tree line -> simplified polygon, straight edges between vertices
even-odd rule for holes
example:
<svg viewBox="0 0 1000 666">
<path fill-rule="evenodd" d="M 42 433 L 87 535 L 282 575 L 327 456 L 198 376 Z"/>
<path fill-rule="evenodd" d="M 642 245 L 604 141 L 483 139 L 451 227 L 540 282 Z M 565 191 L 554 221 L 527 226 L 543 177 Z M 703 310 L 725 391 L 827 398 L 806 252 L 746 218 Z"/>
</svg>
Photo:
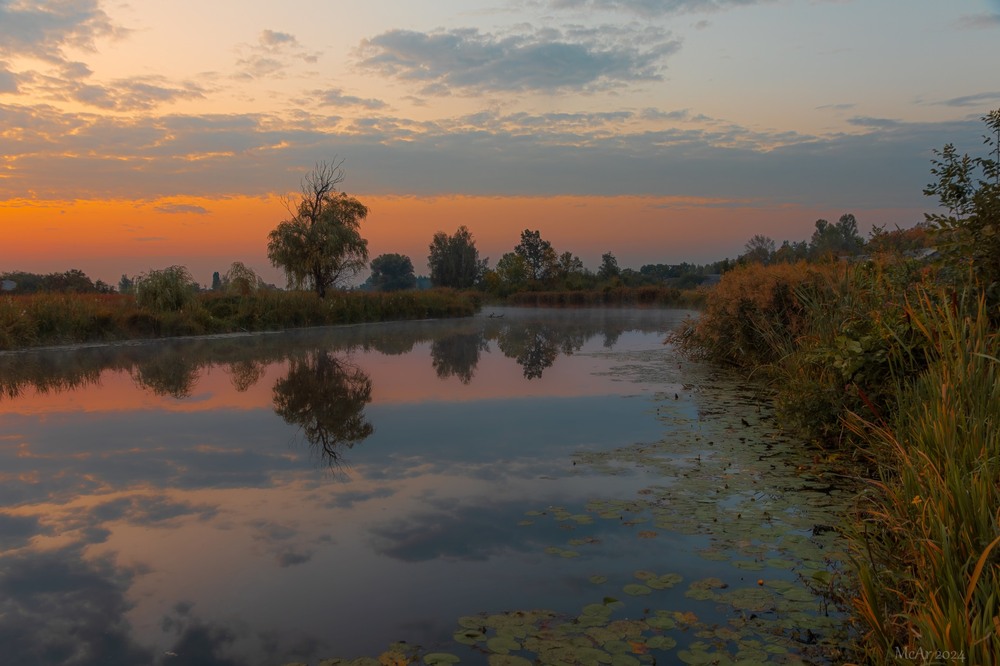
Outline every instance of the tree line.
<svg viewBox="0 0 1000 666">
<path fill-rule="evenodd" d="M 370 268 L 370 276 L 361 289 L 392 292 L 424 286 L 475 289 L 500 297 L 527 291 L 580 291 L 610 287 L 669 286 L 682 289 L 695 287 L 708 277 L 747 263 L 790 263 L 872 252 L 915 250 L 928 245 L 928 224 L 892 231 L 876 226 L 867 242 L 860 236 L 855 216 L 847 212 L 834 223 L 819 219 L 809 241 L 785 241 L 778 247 L 772 238 L 757 233 L 748 240 L 740 256 L 707 264 L 645 264 L 637 270 L 621 267 L 612 251 L 604 253 L 596 272 L 585 267 L 581 258 L 569 251 L 558 252 L 539 230 L 523 229 L 518 243 L 490 268 L 488 259 L 480 257 L 474 237 L 464 224 L 450 235 L 441 230 L 434 234 L 428 248 L 429 279 L 416 276 L 411 258 L 399 253 L 384 253 L 369 261 L 368 241 L 361 235 L 361 224 L 369 214 L 368 206 L 338 189 L 345 177 L 342 160 L 320 163 L 302 179 L 298 196 L 284 201 L 289 216 L 268 234 L 267 255 L 272 264 L 284 272 L 289 289 L 308 289 L 325 298 L 329 290 L 347 287 L 362 270 Z M 4 290 L 19 293 L 51 292 L 114 293 L 114 287 L 75 270 L 45 275 L 17 272 L 0 274 Z M 154 293 L 181 303 L 201 288 L 181 265 L 132 277 L 123 274 L 116 289 L 121 293 Z M 210 290 L 246 294 L 269 286 L 252 269 L 236 261 L 225 274 L 214 272 Z"/>
</svg>

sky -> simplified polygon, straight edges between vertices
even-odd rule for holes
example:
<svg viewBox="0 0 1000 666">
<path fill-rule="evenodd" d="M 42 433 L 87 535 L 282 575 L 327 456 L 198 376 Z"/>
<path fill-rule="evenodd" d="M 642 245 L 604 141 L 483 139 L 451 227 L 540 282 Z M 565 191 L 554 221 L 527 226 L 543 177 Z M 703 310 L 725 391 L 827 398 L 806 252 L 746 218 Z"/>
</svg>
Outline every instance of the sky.
<svg viewBox="0 0 1000 666">
<path fill-rule="evenodd" d="M 593 270 L 610 250 L 623 268 L 652 263 L 706 262 L 739 255 L 749 237 L 760 232 L 777 240 L 808 240 L 816 221 L 854 212 L 864 233 L 874 225 L 910 227 L 937 206 L 921 192 L 930 181 L 932 152 L 950 142 L 979 155 L 984 114 L 1000 105 L 1000 0 L 370 0 L 363 2 L 228 0 L 0 0 L 0 271 L 54 272 L 76 268 L 107 282 L 172 265 L 186 265 L 201 284 L 239 260 L 280 285 L 284 277 L 266 260 L 267 233 L 288 216 L 284 203 L 316 163 L 344 161 L 344 190 L 371 208 L 362 230 L 372 255 L 403 252 L 423 274 L 432 234 L 467 226 L 490 265 L 515 246 L 523 229 L 538 229 L 558 252 L 571 251 Z"/>
</svg>

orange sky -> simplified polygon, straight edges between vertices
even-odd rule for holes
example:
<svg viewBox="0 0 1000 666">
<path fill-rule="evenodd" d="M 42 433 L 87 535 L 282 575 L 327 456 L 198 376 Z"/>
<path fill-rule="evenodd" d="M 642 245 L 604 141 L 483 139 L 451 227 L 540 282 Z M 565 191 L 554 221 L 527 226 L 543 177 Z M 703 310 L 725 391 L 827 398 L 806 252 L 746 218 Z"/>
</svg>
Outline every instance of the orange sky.
<svg viewBox="0 0 1000 666">
<path fill-rule="evenodd" d="M 535 229 L 559 251 L 572 251 L 593 271 L 609 250 L 624 268 L 653 263 L 707 262 L 739 255 L 750 236 L 763 233 L 778 242 L 808 239 L 816 220 L 853 212 L 864 235 L 874 224 L 911 227 L 937 204 L 923 196 L 935 150 L 953 142 L 961 153 L 981 151 L 982 115 L 1000 103 L 994 82 L 1000 17 L 995 0 L 820 2 L 810 0 L 543 0 L 532 2 L 363 3 L 344 13 L 337 3 L 302 0 L 293 11 L 277 3 L 213 0 L 211 12 L 194 0 L 135 2 L 0 2 L 0 271 L 56 272 L 76 268 L 106 282 L 171 265 L 186 265 L 202 285 L 238 259 L 279 285 L 282 277 L 265 259 L 266 235 L 285 215 L 275 193 L 294 191 L 311 166 L 344 160 L 345 188 L 373 210 L 364 230 L 372 254 L 404 252 L 422 274 L 432 233 L 468 226 L 491 265 L 518 242 L 520 230 Z"/>
<path fill-rule="evenodd" d="M 396 251 L 410 256 L 418 274 L 426 274 L 427 247 L 435 231 L 453 232 L 463 223 L 472 231 L 482 258 L 489 257 L 491 266 L 518 243 L 519 229 L 539 229 L 560 253 L 568 250 L 581 257 L 589 268 L 596 269 L 602 253 L 612 251 L 622 266 L 637 268 L 645 263 L 707 262 L 739 254 L 746 239 L 759 232 L 778 239 L 803 240 L 810 236 L 814 220 L 822 217 L 835 221 L 845 210 L 816 210 L 794 205 L 759 205 L 753 201 L 731 201 L 678 197 L 593 196 L 513 197 L 462 196 L 410 197 L 357 195 L 372 210 L 362 229 L 372 256 Z M 283 286 L 283 276 L 266 261 L 266 234 L 287 215 L 279 197 L 239 197 L 218 199 L 172 198 L 149 201 L 91 200 L 40 203 L 17 200 L 0 203 L 5 239 L 0 254 L 0 272 L 19 270 L 44 273 L 79 268 L 92 277 L 115 285 L 122 274 L 134 275 L 175 264 L 186 265 L 201 284 L 210 284 L 213 271 L 224 272 L 233 261 L 242 261 L 264 275 L 267 280 Z M 922 218 L 919 210 L 886 209 L 859 214 L 863 229 L 874 222 L 910 226 Z"/>
</svg>

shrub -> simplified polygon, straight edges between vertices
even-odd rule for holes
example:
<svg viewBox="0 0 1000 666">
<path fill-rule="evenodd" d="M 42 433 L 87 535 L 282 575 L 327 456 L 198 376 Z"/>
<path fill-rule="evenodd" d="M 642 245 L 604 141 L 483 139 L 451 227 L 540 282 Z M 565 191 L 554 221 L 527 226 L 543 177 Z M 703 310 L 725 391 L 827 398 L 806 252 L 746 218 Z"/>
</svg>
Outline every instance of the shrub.
<svg viewBox="0 0 1000 666">
<path fill-rule="evenodd" d="M 188 270 L 182 266 L 173 266 L 160 270 L 152 270 L 138 277 L 135 282 L 136 300 L 139 306 L 154 312 L 162 312 L 179 311 L 191 305 L 194 301 L 197 288 Z"/>
</svg>

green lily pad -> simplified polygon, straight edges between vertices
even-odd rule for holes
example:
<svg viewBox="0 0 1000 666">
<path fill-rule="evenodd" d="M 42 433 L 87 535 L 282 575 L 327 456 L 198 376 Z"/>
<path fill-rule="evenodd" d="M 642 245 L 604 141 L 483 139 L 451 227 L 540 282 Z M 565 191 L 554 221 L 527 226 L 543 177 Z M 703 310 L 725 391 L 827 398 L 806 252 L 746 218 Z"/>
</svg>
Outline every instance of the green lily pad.
<svg viewBox="0 0 1000 666">
<path fill-rule="evenodd" d="M 454 664 L 460 662 L 460 658 L 454 654 L 446 653 L 431 653 L 424 656 L 423 661 L 429 666 L 433 666 L 441 664 Z"/>
<path fill-rule="evenodd" d="M 623 587 L 623 591 L 627 594 L 634 596 L 648 595 L 652 592 L 651 588 L 645 585 L 637 584 L 628 584 Z"/>
<path fill-rule="evenodd" d="M 499 654 L 506 654 L 511 651 L 521 649 L 521 644 L 510 637 L 497 635 L 489 639 L 486 644 L 488 649 L 492 652 Z"/>
</svg>

